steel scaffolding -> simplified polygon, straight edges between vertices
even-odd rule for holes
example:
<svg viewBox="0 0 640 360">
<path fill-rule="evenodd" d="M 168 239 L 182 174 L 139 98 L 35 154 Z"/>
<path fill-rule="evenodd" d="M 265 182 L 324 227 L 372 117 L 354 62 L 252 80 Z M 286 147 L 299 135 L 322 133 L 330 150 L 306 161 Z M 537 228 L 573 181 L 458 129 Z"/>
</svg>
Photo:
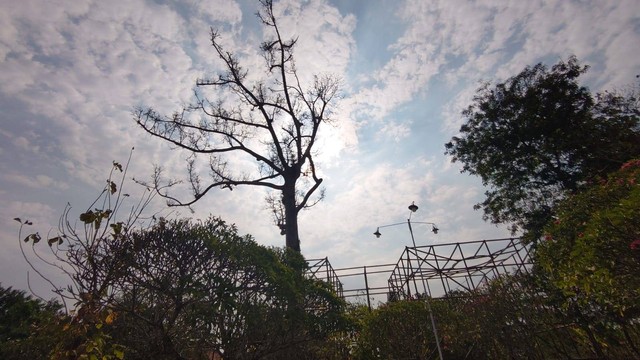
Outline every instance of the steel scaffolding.
<svg viewBox="0 0 640 360">
<path fill-rule="evenodd" d="M 427 296 L 431 298 L 441 298 L 455 291 L 466 293 L 478 290 L 490 280 L 506 274 L 514 274 L 526 271 L 532 265 L 529 254 L 529 249 L 516 238 L 486 240 L 413 247 L 406 247 L 390 276 L 388 282 L 388 300 L 413 299 Z"/>
<path fill-rule="evenodd" d="M 431 298 L 441 298 L 456 291 L 460 294 L 474 292 L 493 279 L 502 275 L 524 272 L 531 266 L 529 248 L 522 244 L 518 238 L 495 239 L 412 247 L 406 247 L 396 264 L 368 265 L 334 269 L 327 258 L 307 259 L 308 267 L 307 276 L 324 281 L 332 287 L 337 295 L 348 300 L 364 296 L 370 308 L 373 295 L 386 295 L 386 301 L 423 298 L 427 295 Z M 380 278 L 389 274 L 388 280 Z"/>
<path fill-rule="evenodd" d="M 325 282 L 330 285 L 335 292 L 338 296 L 343 297 L 344 295 L 343 289 L 343 285 L 329 261 L 327 257 L 319 259 L 306 259 L 308 265 L 307 276 L 311 278 L 317 279 Z"/>
</svg>

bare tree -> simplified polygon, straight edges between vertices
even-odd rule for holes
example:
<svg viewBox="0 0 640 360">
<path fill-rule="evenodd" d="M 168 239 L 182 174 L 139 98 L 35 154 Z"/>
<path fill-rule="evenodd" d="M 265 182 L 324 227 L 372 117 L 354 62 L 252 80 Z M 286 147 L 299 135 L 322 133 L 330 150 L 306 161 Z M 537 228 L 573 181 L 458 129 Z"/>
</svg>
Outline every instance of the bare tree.
<svg viewBox="0 0 640 360">
<path fill-rule="evenodd" d="M 170 116 L 161 115 L 151 108 L 137 109 L 134 119 L 145 131 L 189 152 L 190 156 L 187 160 L 187 178 L 192 194 L 187 200 L 169 193 L 161 177 L 163 169 L 156 167 L 151 186 L 173 206 L 191 206 L 214 188 L 226 188 L 232 190 L 234 186 L 247 185 L 265 187 L 274 191 L 266 199 L 273 212 L 275 221 L 286 238 L 286 246 L 300 252 L 297 217 L 300 211 L 317 203 L 323 196 L 315 163 L 313 149 L 321 124 L 328 121 L 330 103 L 337 95 L 340 81 L 331 75 L 315 76 L 312 84 L 306 90 L 296 70 L 293 51 L 297 39 L 285 40 L 276 21 L 272 0 L 261 0 L 261 9 L 256 15 L 271 34 L 271 39 L 262 43 L 260 49 L 265 62 L 265 77 L 255 82 L 249 75 L 249 70 L 242 67 L 237 55 L 224 49 L 220 41 L 220 34 L 212 28 L 211 43 L 215 53 L 224 65 L 225 71 L 214 77 L 197 80 L 194 103 Z M 208 156 L 210 177 L 204 186 L 196 159 L 199 154 Z M 232 170 L 234 159 L 244 159 L 256 163 L 255 170 L 246 173 Z M 215 99 L 206 98 L 204 91 L 214 90 Z M 170 180 L 169 185 L 178 183 Z"/>
</svg>

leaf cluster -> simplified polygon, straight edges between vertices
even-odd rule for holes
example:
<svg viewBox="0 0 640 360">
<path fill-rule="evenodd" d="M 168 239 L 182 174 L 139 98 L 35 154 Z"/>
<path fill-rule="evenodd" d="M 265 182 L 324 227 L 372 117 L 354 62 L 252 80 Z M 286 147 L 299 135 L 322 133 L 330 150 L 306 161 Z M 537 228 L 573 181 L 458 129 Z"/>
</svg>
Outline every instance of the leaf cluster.
<svg viewBox="0 0 640 360">
<path fill-rule="evenodd" d="M 640 161 L 633 160 L 623 165 L 620 170 L 593 184 L 586 190 L 568 199 L 560 206 L 555 220 L 545 227 L 545 241 L 541 242 L 536 250 L 536 261 L 548 277 L 548 281 L 562 293 L 562 305 L 566 308 L 579 307 L 584 314 L 610 331 L 618 327 L 628 327 L 636 322 L 640 315 L 640 280 L 637 275 L 637 270 L 640 266 L 640 250 L 636 245 L 640 235 Z"/>
</svg>

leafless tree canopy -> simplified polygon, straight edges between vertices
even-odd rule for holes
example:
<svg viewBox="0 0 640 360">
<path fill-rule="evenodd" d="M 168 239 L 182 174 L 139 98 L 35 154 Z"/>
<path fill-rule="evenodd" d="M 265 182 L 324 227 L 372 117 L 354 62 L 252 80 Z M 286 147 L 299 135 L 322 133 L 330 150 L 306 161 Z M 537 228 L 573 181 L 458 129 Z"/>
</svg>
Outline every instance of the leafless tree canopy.
<svg viewBox="0 0 640 360">
<path fill-rule="evenodd" d="M 264 76 L 256 82 L 249 69 L 242 67 L 237 55 L 223 48 L 218 31 L 211 29 L 211 43 L 216 55 L 224 65 L 225 71 L 215 76 L 197 80 L 194 103 L 170 116 L 160 114 L 151 108 L 137 109 L 134 120 L 147 132 L 191 153 L 187 161 L 187 179 L 193 195 L 186 200 L 173 195 L 161 178 L 162 172 L 160 166 L 155 170 L 152 186 L 173 206 L 191 206 L 215 187 L 232 189 L 240 184 L 266 187 L 277 191 L 266 199 L 273 210 L 275 219 L 286 239 L 287 246 L 299 251 L 297 215 L 300 210 L 313 205 L 322 198 L 321 183 L 313 158 L 313 149 L 320 125 L 328 120 L 330 103 L 337 95 L 340 81 L 331 75 L 315 76 L 313 83 L 306 87 L 296 70 L 293 52 L 297 39 L 285 40 L 276 21 L 272 0 L 262 0 L 258 17 L 264 26 L 272 32 L 272 39 L 262 43 L 260 49 L 265 62 Z M 235 160 L 240 156 L 257 164 L 254 172 L 236 172 L 230 158 L 233 154 Z M 209 157 L 209 176 L 205 180 L 196 160 L 199 153 Z M 177 181 L 169 181 L 172 186 Z"/>
</svg>

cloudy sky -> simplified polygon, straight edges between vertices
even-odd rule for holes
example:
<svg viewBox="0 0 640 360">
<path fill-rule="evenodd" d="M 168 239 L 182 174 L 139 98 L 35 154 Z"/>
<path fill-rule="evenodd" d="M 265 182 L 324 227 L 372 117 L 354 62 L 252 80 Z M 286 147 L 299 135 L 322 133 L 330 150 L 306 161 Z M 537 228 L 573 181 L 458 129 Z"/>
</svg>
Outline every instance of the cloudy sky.
<svg viewBox="0 0 640 360">
<path fill-rule="evenodd" d="M 301 248 L 307 258 L 328 258 L 335 268 L 396 262 L 405 246 L 412 244 L 406 226 L 384 228 L 378 240 L 372 234 L 378 226 L 406 221 L 412 200 L 420 207 L 411 220 L 436 223 L 442 231 L 434 236 L 428 226 L 415 225 L 417 245 L 509 237 L 505 228 L 482 222 L 482 214 L 471 207 L 482 199 L 483 189 L 479 180 L 460 173 L 444 154 L 444 145 L 462 125 L 461 109 L 468 105 L 480 81 L 504 79 L 537 62 L 552 64 L 573 54 L 591 67 L 583 82 L 595 91 L 625 87 L 640 73 L 640 3 L 636 0 L 533 0 L 529 1 L 399 0 L 285 0 L 276 3 L 280 23 L 287 37 L 298 37 L 297 66 L 303 74 L 331 73 L 343 79 L 342 98 L 334 103 L 333 123 L 321 130 L 317 161 L 326 187 L 326 200 L 300 216 Z M 135 147 L 128 177 L 150 178 L 154 164 L 162 165 L 170 176 L 179 177 L 185 175 L 184 155 L 146 134 L 133 123 L 131 112 L 137 106 L 151 106 L 168 114 L 190 101 L 195 80 L 218 71 L 209 39 L 209 28 L 220 29 L 226 48 L 236 50 L 258 76 L 260 62 L 253 58 L 264 35 L 256 17 L 257 2 L 246 0 L 72 0 L 0 0 L 0 206 L 0 282 L 5 286 L 27 288 L 27 267 L 20 253 L 16 217 L 33 220 L 32 230 L 44 234 L 54 231 L 66 203 L 72 204 L 74 217 L 89 206 L 102 187 L 113 161 L 126 162 L 130 148 Z M 205 218 L 211 213 L 237 225 L 241 233 L 251 233 L 260 244 L 281 246 L 285 243 L 265 206 L 263 189 L 239 188 L 235 191 L 214 191 L 194 207 L 195 213 L 179 209 L 171 215 Z M 49 287 L 30 274 L 35 289 L 45 298 Z M 135 196 L 143 191 L 131 182 L 125 190 Z M 162 209 L 163 201 L 156 201 L 151 208 Z M 62 278 L 55 272 L 49 272 L 54 279 Z"/>
</svg>

